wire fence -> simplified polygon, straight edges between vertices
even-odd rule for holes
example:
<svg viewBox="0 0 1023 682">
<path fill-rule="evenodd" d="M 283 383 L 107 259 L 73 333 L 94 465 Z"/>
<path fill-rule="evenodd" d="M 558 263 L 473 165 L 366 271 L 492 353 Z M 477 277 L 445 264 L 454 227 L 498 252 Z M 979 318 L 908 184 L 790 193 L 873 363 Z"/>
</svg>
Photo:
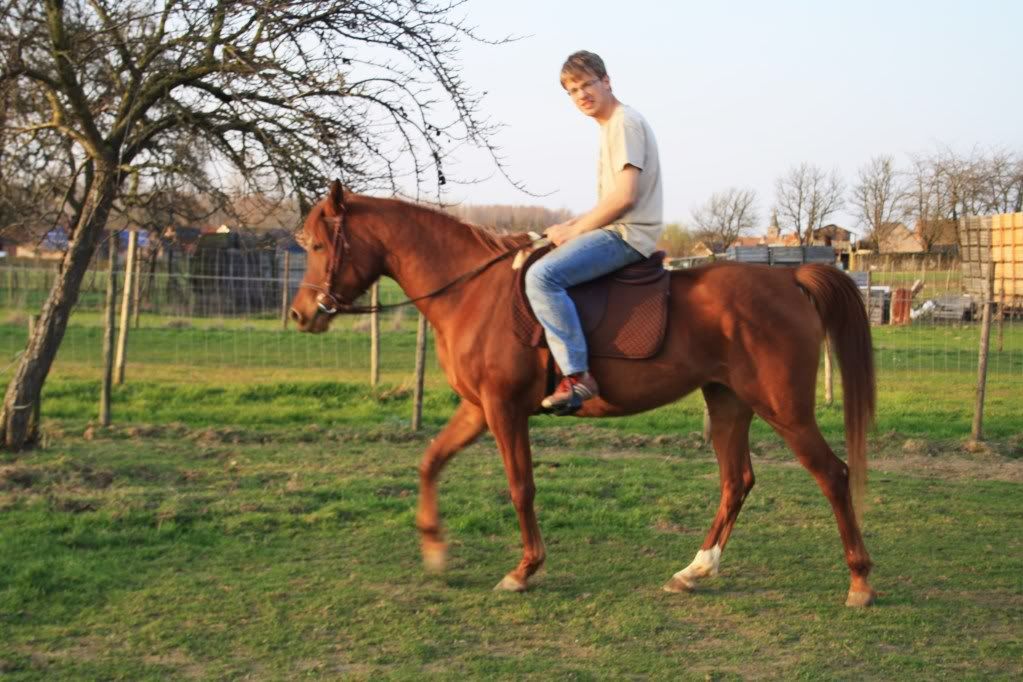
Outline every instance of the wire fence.
<svg viewBox="0 0 1023 682">
<path fill-rule="evenodd" d="M 335 320 L 328 333 L 317 335 L 297 334 L 286 318 L 288 303 L 296 292 L 304 270 L 304 258 L 292 254 L 274 276 L 260 276 L 230 271 L 206 275 L 189 272 L 187 267 L 175 272 L 142 272 L 139 278 L 138 306 L 131 319 L 128 347 L 129 366 L 164 366 L 180 368 L 183 381 L 208 368 L 244 370 L 256 375 L 265 370 L 302 369 L 348 372 L 369 371 L 370 343 L 370 315 L 348 316 Z M 56 269 L 32 263 L 0 266 L 0 359 L 12 360 L 26 346 L 28 316 L 38 313 L 56 277 Z M 55 369 L 99 370 L 102 364 L 103 309 L 108 271 L 96 268 L 88 270 L 55 363 Z M 403 307 L 380 313 L 382 344 L 379 367 L 384 374 L 411 371 L 414 363 L 417 317 L 416 309 Z M 383 280 L 380 289 L 381 303 L 397 303 L 405 297 L 393 280 Z M 436 369 L 432 353 L 426 369 Z M 125 279 L 123 270 L 118 277 L 121 287 Z"/>
<path fill-rule="evenodd" d="M 182 271 L 144 272 L 140 280 L 138 312 L 129 335 L 127 379 L 154 377 L 161 381 L 189 382 L 226 374 L 245 380 L 299 378 L 368 381 L 370 376 L 370 316 L 341 316 L 324 335 L 298 334 L 283 315 L 305 267 L 297 257 L 268 276 L 232 271 L 209 274 Z M 867 283 L 862 289 L 871 319 L 879 382 L 884 391 L 919 390 L 924 401 L 933 390 L 946 390 L 969 413 L 976 392 L 983 300 L 964 292 L 962 270 L 956 260 L 920 257 L 859 261 L 854 278 Z M 0 367 L 11 364 L 26 345 L 28 316 L 38 312 L 57 273 L 52 267 L 11 263 L 0 266 Z M 107 273 L 98 267 L 87 274 L 53 370 L 80 378 L 98 378 L 102 370 L 103 309 Z M 1016 301 L 994 300 L 987 373 L 993 393 L 1023 395 L 1023 307 Z M 411 381 L 415 367 L 417 312 L 411 307 L 381 312 L 379 370 L 384 382 Z M 384 279 L 379 290 L 381 303 L 398 303 L 405 295 L 393 281 Z M 435 383 L 442 380 L 435 354 L 428 347 L 426 373 Z"/>
</svg>

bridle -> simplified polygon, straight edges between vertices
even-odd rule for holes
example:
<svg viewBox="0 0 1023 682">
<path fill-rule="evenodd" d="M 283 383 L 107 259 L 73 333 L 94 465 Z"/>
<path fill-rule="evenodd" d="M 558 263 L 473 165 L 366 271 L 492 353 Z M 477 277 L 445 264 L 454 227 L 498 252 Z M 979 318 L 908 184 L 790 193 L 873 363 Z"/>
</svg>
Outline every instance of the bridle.
<svg viewBox="0 0 1023 682">
<path fill-rule="evenodd" d="M 302 282 L 299 286 L 317 291 L 316 300 L 318 312 L 331 316 L 341 313 L 352 314 L 373 313 L 388 309 L 401 307 L 436 296 L 478 275 L 493 265 L 514 255 L 526 248 L 534 246 L 544 241 L 539 235 L 528 244 L 501 253 L 468 272 L 464 273 L 448 283 L 429 293 L 392 304 L 379 304 L 367 306 L 346 302 L 339 293 L 335 293 L 333 283 L 344 265 L 345 256 L 350 252 L 350 242 L 346 230 L 347 208 L 342 202 L 338 208 L 338 215 L 323 218 L 333 230 L 331 255 L 323 284 L 319 285 Z"/>
<path fill-rule="evenodd" d="M 324 283 L 320 286 L 303 283 L 300 285 L 318 291 L 315 299 L 319 312 L 329 315 L 334 315 L 343 310 L 347 312 L 362 312 L 350 309 L 357 307 L 343 301 L 333 290 L 333 283 L 336 275 L 350 247 L 345 228 L 347 209 L 342 203 L 338 215 L 327 218 L 328 225 L 333 227 L 333 236 L 331 252 L 332 256 L 329 261 L 326 272 Z"/>
</svg>

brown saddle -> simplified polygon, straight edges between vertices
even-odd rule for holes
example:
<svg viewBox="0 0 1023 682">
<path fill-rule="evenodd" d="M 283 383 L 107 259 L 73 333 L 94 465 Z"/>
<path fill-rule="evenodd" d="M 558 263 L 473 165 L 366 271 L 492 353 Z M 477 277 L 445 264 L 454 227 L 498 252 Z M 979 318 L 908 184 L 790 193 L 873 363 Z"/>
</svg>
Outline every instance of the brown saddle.
<svg viewBox="0 0 1023 682">
<path fill-rule="evenodd" d="M 567 290 L 576 306 L 587 341 L 589 356 L 594 357 L 641 359 L 651 357 L 660 350 L 665 336 L 670 278 L 663 266 L 664 252 L 658 251 L 648 258 L 599 278 Z M 535 317 L 525 293 L 525 274 L 529 267 L 552 248 L 544 247 L 533 252 L 518 271 L 513 316 L 514 331 L 519 340 L 530 347 L 546 347 L 543 329 Z"/>
</svg>

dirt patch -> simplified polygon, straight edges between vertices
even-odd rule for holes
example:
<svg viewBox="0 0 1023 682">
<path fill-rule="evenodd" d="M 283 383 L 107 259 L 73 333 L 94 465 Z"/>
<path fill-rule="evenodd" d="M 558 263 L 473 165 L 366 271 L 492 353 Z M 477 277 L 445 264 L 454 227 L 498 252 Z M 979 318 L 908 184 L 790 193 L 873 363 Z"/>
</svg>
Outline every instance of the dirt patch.
<svg viewBox="0 0 1023 682">
<path fill-rule="evenodd" d="M 15 465 L 9 465 L 7 466 L 0 466 L 0 490 L 14 490 L 31 488 L 41 477 L 41 472 L 35 468 Z"/>
<path fill-rule="evenodd" d="M 695 534 L 700 532 L 699 530 L 690 528 L 674 523 L 662 518 L 659 518 L 650 526 L 654 529 L 662 533 L 677 534 Z"/>
</svg>

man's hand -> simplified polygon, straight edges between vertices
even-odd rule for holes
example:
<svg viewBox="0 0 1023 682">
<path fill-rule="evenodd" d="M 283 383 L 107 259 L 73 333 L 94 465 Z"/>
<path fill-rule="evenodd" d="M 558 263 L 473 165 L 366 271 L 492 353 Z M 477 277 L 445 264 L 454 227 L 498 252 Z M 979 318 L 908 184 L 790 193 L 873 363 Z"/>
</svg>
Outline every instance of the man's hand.
<svg viewBox="0 0 1023 682">
<path fill-rule="evenodd" d="M 575 225 L 575 221 L 571 221 L 554 225 L 547 228 L 544 233 L 551 241 L 556 246 L 560 246 L 579 235 Z"/>
</svg>

